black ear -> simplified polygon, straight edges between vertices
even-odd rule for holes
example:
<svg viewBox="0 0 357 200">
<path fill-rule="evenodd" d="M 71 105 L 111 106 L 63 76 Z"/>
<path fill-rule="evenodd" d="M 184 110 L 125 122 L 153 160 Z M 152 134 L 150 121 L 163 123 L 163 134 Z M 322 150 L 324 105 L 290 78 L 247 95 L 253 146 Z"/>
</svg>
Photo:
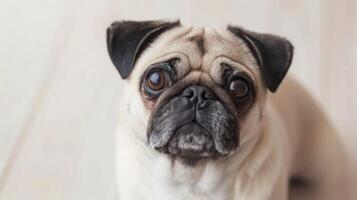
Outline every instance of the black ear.
<svg viewBox="0 0 357 200">
<path fill-rule="evenodd" d="M 262 34 L 249 31 L 240 28 L 229 26 L 228 30 L 245 41 L 258 62 L 262 72 L 263 79 L 266 85 L 271 92 L 275 92 L 285 76 L 289 68 L 292 61 L 293 55 L 293 45 L 287 40 L 283 38 L 274 35 L 266 34 Z"/>
<path fill-rule="evenodd" d="M 176 26 L 180 25 L 180 21 L 173 22 L 151 21 L 122 21 L 118 22 L 114 22 L 107 30 L 107 46 L 110 57 L 113 63 L 117 69 L 122 78 L 124 79 L 128 77 L 133 69 L 136 61 L 145 48 L 149 46 L 160 34 Z"/>
</svg>

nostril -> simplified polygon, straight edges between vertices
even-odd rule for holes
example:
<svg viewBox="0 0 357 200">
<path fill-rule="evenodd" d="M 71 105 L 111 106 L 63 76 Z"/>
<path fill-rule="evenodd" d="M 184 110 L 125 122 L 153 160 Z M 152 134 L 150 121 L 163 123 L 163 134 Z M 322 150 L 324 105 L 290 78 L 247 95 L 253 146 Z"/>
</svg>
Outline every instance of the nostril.
<svg viewBox="0 0 357 200">
<path fill-rule="evenodd" d="M 209 96 L 207 92 L 206 91 L 203 95 L 203 98 L 207 100 L 208 98 L 209 100 Z"/>
<path fill-rule="evenodd" d="M 183 94 L 184 97 L 191 98 L 194 96 L 194 91 L 190 89 L 186 89 Z"/>
<path fill-rule="evenodd" d="M 201 89 L 199 91 L 198 97 L 199 95 L 199 99 L 200 98 L 204 100 L 206 99 L 207 92 L 205 91 L 207 90 Z"/>
<path fill-rule="evenodd" d="M 209 100 L 214 98 L 213 94 L 207 90 L 206 89 L 202 89 L 200 92 L 199 97 L 203 99 L 201 100 Z"/>
<path fill-rule="evenodd" d="M 190 99 L 191 102 L 195 102 L 199 104 L 199 105 L 206 101 L 207 100 L 211 100 L 215 99 L 215 98 L 212 92 L 206 87 L 204 86 L 194 85 L 187 88 L 183 91 L 181 95 L 186 98 Z M 204 105 L 206 105 L 205 103 Z"/>
<path fill-rule="evenodd" d="M 203 98 L 201 99 L 208 100 L 212 98 L 212 95 L 210 94 L 211 93 L 205 90 L 202 92 L 202 93 L 201 97 Z"/>
</svg>

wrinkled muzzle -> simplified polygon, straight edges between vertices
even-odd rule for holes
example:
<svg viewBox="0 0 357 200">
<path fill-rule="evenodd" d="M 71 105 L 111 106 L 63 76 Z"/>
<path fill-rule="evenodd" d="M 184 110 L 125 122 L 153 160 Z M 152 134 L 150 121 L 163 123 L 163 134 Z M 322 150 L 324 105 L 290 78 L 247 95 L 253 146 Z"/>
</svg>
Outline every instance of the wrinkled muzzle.
<svg viewBox="0 0 357 200">
<path fill-rule="evenodd" d="M 222 102 L 218 100 L 210 89 L 205 86 L 199 85 L 190 85 L 179 94 L 168 98 L 152 115 L 149 125 L 147 134 L 149 143 L 153 148 L 161 152 L 185 159 L 194 160 L 198 160 L 206 158 L 216 158 L 225 156 L 235 150 L 238 145 L 239 133 L 235 117 L 230 110 L 225 107 Z"/>
</svg>

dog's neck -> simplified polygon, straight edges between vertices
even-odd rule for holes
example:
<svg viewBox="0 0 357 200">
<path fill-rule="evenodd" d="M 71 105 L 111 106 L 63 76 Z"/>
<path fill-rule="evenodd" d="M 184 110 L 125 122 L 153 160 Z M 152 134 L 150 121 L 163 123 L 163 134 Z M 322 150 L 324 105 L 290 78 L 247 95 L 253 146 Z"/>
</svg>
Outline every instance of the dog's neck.
<svg viewBox="0 0 357 200">
<path fill-rule="evenodd" d="M 189 166 L 185 165 L 179 160 L 171 159 L 168 155 L 162 154 L 151 149 L 144 143 L 137 138 L 133 132 L 135 128 L 120 126 L 117 132 L 117 165 L 118 185 L 122 199 L 154 199 L 158 200 L 163 199 L 180 199 L 177 197 L 182 197 L 182 199 L 237 199 L 267 199 L 270 194 L 277 177 L 276 171 L 279 171 L 280 164 L 282 159 L 279 153 L 279 145 L 274 143 L 275 137 L 272 130 L 268 131 L 270 135 L 265 134 L 262 130 L 267 131 L 270 127 L 267 122 L 264 126 L 257 131 L 256 136 L 242 144 L 236 153 L 230 157 L 214 161 L 205 161 L 199 162 L 194 166 Z"/>
</svg>

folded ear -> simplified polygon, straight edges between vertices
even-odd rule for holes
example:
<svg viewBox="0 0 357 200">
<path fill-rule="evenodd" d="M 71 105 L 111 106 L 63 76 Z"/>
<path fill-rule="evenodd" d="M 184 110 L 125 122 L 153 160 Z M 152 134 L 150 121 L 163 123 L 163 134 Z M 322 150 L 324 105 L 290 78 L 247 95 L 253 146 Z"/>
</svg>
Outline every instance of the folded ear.
<svg viewBox="0 0 357 200">
<path fill-rule="evenodd" d="M 176 26 L 180 25 L 179 21 L 174 22 L 152 21 L 121 21 L 119 22 L 114 22 L 107 30 L 107 46 L 110 57 L 112 61 L 122 78 L 124 79 L 128 77 L 133 69 L 136 61 L 145 48 L 149 46 L 160 34 Z"/>
<path fill-rule="evenodd" d="M 245 41 L 256 59 L 260 67 L 262 73 L 263 79 L 267 87 L 271 92 L 275 92 L 285 76 L 290 66 L 293 56 L 293 45 L 287 40 L 281 37 L 273 35 L 267 34 L 262 34 L 249 31 L 237 27 L 229 26 L 228 30 L 237 36 Z"/>
</svg>

